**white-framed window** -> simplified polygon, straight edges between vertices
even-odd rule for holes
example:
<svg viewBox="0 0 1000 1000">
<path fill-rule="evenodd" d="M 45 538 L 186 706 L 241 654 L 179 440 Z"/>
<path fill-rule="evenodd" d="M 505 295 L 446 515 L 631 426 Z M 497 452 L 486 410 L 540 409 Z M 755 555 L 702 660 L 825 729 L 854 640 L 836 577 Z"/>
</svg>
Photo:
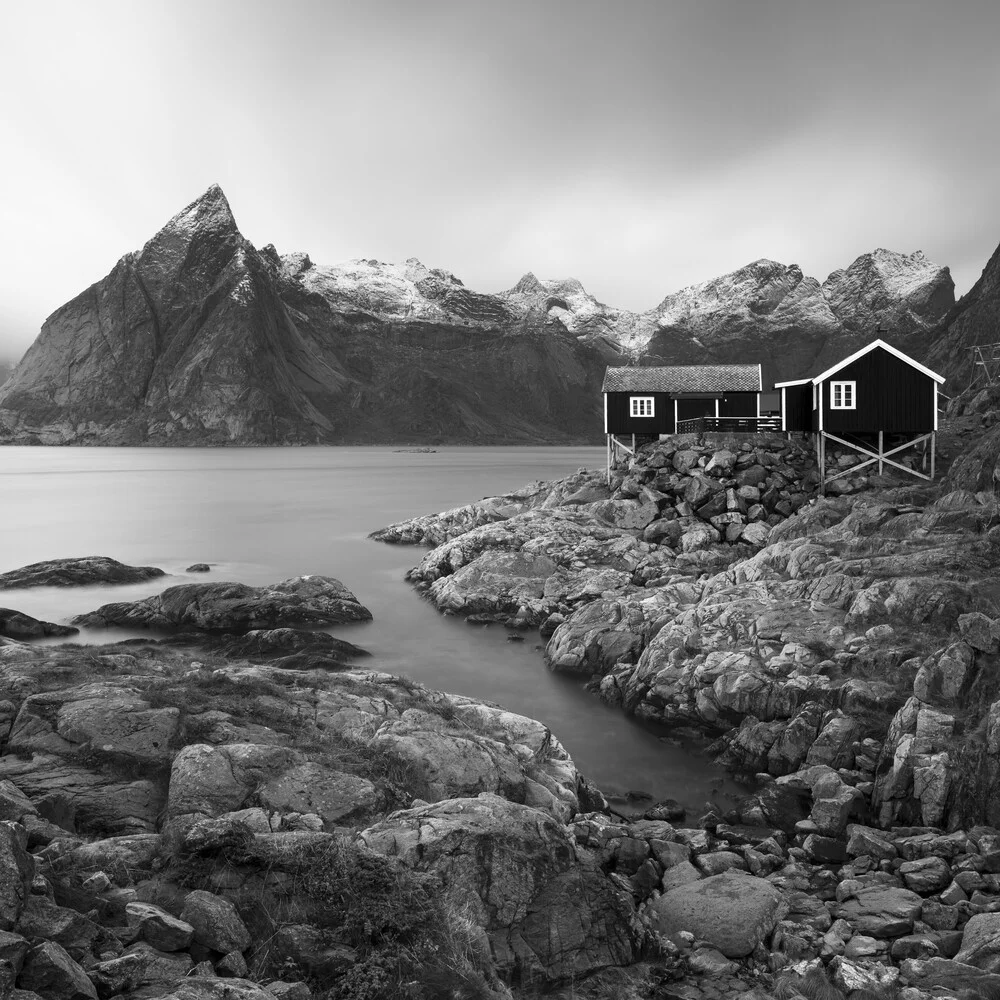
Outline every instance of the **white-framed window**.
<svg viewBox="0 0 1000 1000">
<path fill-rule="evenodd" d="M 654 397 L 646 397 L 632 396 L 630 399 L 630 417 L 654 417 Z"/>
<path fill-rule="evenodd" d="M 830 401 L 831 409 L 856 409 L 856 381 L 830 381 Z"/>
</svg>

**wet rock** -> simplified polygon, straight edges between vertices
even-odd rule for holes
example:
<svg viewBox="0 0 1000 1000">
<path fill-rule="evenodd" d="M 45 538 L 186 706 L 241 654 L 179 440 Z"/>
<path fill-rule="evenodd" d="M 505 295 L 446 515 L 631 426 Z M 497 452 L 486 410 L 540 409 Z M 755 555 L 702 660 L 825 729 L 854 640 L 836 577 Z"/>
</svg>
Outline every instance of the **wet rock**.
<svg viewBox="0 0 1000 1000">
<path fill-rule="evenodd" d="M 196 563 L 187 567 L 185 572 L 192 573 L 202 573 L 211 571 L 211 566 L 207 563 Z"/>
<path fill-rule="evenodd" d="M 95 556 L 89 557 L 51 560 L 32 564 L 0 575 L 0 589 L 15 589 L 42 586 L 56 586 L 60 587 L 96 584 L 119 584 L 136 583 L 166 575 L 164 571 L 155 567 L 137 567 L 126 565 L 108 557 Z"/>
<path fill-rule="evenodd" d="M 290 579 L 268 587 L 253 587 L 239 583 L 186 584 L 169 588 L 158 595 L 140 601 L 105 605 L 93 612 L 78 616 L 73 620 L 74 624 L 96 627 L 116 626 L 170 630 L 189 628 L 210 631 L 244 632 L 255 629 L 272 629 L 300 625 L 322 626 L 354 621 L 371 620 L 371 614 L 341 582 L 331 577 L 314 575 Z"/>
</svg>

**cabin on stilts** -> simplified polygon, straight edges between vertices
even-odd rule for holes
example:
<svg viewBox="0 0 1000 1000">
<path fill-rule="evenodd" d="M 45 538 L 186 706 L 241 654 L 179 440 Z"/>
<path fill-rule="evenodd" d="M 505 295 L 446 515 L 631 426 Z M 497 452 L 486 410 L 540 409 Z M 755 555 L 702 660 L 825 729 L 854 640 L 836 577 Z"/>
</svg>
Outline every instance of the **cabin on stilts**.
<svg viewBox="0 0 1000 1000">
<path fill-rule="evenodd" d="M 773 383 L 760 364 L 653 367 L 608 367 L 602 388 L 609 478 L 619 459 L 635 454 L 638 441 L 695 431 L 807 433 L 813 435 L 823 491 L 834 480 L 876 463 L 880 475 L 887 466 L 926 481 L 934 478 L 940 388 L 945 379 L 879 338 L 816 376 Z M 828 443 L 857 452 L 864 460 L 847 468 L 827 469 Z M 902 463 L 902 453 L 916 448 L 920 456 L 919 469 Z"/>
<path fill-rule="evenodd" d="M 886 466 L 927 481 L 935 476 L 935 456 L 939 414 L 939 389 L 945 379 L 879 338 L 816 376 L 775 383 L 781 394 L 781 430 L 813 433 L 822 489 L 836 479 L 877 463 L 878 474 L 883 474 Z M 827 468 L 827 447 L 830 442 L 859 454 L 864 460 L 847 468 Z M 916 448 L 921 456 L 919 469 L 900 463 L 901 453 Z"/>
</svg>

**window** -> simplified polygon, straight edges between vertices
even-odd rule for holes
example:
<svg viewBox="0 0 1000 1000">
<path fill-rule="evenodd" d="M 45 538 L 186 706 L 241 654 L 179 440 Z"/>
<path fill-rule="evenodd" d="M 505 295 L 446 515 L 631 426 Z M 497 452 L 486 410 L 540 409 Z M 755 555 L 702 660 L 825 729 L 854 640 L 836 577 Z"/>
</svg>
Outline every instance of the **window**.
<svg viewBox="0 0 1000 1000">
<path fill-rule="evenodd" d="M 831 401 L 831 409 L 856 409 L 855 396 L 856 382 L 852 381 L 832 381 L 830 385 Z"/>
<path fill-rule="evenodd" d="M 630 415 L 633 417 L 654 417 L 654 397 L 630 397 Z"/>
</svg>

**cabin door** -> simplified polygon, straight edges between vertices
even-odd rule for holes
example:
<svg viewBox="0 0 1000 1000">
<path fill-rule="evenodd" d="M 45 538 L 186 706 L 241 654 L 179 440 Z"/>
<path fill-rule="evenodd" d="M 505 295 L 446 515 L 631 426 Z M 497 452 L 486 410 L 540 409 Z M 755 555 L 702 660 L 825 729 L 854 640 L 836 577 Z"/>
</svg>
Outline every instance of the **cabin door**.
<svg viewBox="0 0 1000 1000">
<path fill-rule="evenodd" d="M 678 421 L 690 420 L 702 417 L 714 417 L 716 412 L 716 400 L 712 398 L 678 398 L 677 403 L 677 417 Z"/>
</svg>

